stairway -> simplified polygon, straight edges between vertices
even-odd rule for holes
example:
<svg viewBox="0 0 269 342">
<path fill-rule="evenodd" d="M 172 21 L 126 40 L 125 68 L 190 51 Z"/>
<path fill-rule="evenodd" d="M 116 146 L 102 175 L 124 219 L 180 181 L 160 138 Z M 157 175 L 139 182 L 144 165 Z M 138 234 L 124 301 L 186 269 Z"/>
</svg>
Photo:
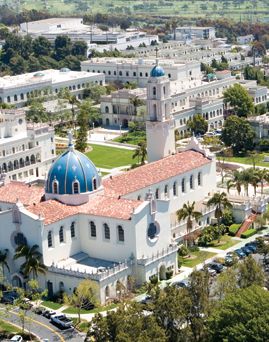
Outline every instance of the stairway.
<svg viewBox="0 0 269 342">
<path fill-rule="evenodd" d="M 240 237 L 242 233 L 243 233 L 247 230 L 248 230 L 251 225 L 255 220 L 257 216 L 257 214 L 251 214 L 242 224 L 240 228 L 236 234 L 236 237 Z"/>
</svg>

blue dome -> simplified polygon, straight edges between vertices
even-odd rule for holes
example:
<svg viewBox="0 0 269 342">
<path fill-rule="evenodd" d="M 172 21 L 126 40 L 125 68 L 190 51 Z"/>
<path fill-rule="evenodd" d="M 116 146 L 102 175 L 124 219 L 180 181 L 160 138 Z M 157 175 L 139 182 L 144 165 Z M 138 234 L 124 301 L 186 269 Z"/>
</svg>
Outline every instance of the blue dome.
<svg viewBox="0 0 269 342">
<path fill-rule="evenodd" d="M 61 195 L 68 194 L 87 193 L 95 190 L 99 187 L 101 183 L 101 179 L 95 166 L 85 155 L 73 149 L 73 145 L 69 145 L 69 149 L 56 159 L 56 160 L 52 165 L 49 171 L 47 180 L 46 185 L 46 193 L 52 193 Z M 75 191 L 74 182 L 78 185 Z"/>
<path fill-rule="evenodd" d="M 150 73 L 150 76 L 153 77 L 160 77 L 165 76 L 165 73 L 162 67 L 158 65 L 154 66 Z"/>
</svg>

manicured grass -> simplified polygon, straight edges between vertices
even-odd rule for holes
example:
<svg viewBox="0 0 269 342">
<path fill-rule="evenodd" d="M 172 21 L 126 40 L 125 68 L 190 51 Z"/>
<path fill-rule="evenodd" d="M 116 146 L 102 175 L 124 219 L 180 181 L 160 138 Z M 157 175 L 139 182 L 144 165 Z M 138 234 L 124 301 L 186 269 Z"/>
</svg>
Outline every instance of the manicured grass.
<svg viewBox="0 0 269 342">
<path fill-rule="evenodd" d="M 226 235 L 222 236 L 220 241 L 219 244 L 217 240 L 213 241 L 207 245 L 210 247 L 216 248 L 221 250 L 225 250 L 239 243 L 241 241 L 239 240 L 233 240 L 230 236 Z"/>
<path fill-rule="evenodd" d="M 78 324 L 78 318 L 71 318 L 73 322 L 73 324 L 76 328 L 78 330 L 82 332 L 87 333 L 89 329 L 90 322 L 83 320 Z"/>
<path fill-rule="evenodd" d="M 19 333 L 21 330 L 15 326 L 5 321 L 1 320 L 0 321 L 0 332 L 11 333 Z"/>
<path fill-rule="evenodd" d="M 51 301 L 44 301 L 40 304 L 48 308 L 53 310 L 57 310 L 63 306 L 63 304 L 56 303 Z"/>
<path fill-rule="evenodd" d="M 121 143 L 125 143 L 134 145 L 138 145 L 141 142 L 146 140 L 146 132 L 144 131 L 137 131 L 133 132 L 130 132 L 124 133 L 120 136 L 113 140 Z"/>
<path fill-rule="evenodd" d="M 194 267 L 199 264 L 204 262 L 206 260 L 217 254 L 215 253 L 204 251 L 196 251 L 191 253 L 189 258 L 184 258 L 180 257 L 180 261 L 182 261 L 182 266 L 189 267 Z"/>
<path fill-rule="evenodd" d="M 82 309 L 81 312 L 81 314 L 100 313 L 99 312 L 110 310 L 113 309 L 117 307 L 117 304 L 111 303 L 113 304 L 106 305 L 108 306 L 103 306 L 97 307 L 91 310 L 86 310 Z M 64 310 L 63 309 L 63 313 L 70 314 L 77 314 L 77 309 L 73 307 L 69 307 Z"/>
<path fill-rule="evenodd" d="M 225 157 L 224 160 L 237 163 L 245 164 L 253 166 L 253 159 L 251 156 L 247 156 L 241 157 L 235 156 L 237 157 Z M 255 158 L 255 162 L 256 166 L 262 166 L 269 167 L 269 162 L 264 162 L 264 157 L 269 155 L 265 153 L 260 153 Z"/>
<path fill-rule="evenodd" d="M 135 160 L 131 158 L 135 151 L 131 150 L 124 149 L 118 148 L 91 144 L 92 149 L 93 150 L 85 154 L 92 160 L 92 161 L 97 167 L 110 169 L 122 166 L 134 164 Z"/>
</svg>

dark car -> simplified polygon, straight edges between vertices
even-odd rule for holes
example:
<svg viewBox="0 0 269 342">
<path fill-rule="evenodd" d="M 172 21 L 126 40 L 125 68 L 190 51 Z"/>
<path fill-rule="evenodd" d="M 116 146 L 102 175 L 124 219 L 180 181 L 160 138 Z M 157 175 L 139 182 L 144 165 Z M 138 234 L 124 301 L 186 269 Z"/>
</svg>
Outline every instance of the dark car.
<svg viewBox="0 0 269 342">
<path fill-rule="evenodd" d="M 39 315 L 41 315 L 45 312 L 43 311 L 46 311 L 46 309 L 42 307 L 35 307 L 33 311 L 35 311 L 33 312 Z"/>
<path fill-rule="evenodd" d="M 241 249 L 247 256 L 253 253 L 253 252 L 250 248 L 245 246 L 246 247 L 242 247 Z"/>
<path fill-rule="evenodd" d="M 19 296 L 17 292 L 15 291 L 3 291 L 2 294 L 1 302 L 5 304 L 14 304 L 15 300 L 18 299 Z"/>
<path fill-rule="evenodd" d="M 51 316 L 56 314 L 56 312 L 52 310 L 45 310 L 42 315 L 47 318 L 50 318 Z"/>
<path fill-rule="evenodd" d="M 188 279 L 183 279 L 183 280 L 176 282 L 175 281 L 172 285 L 178 288 L 189 288 L 190 286 L 190 280 Z"/>
<path fill-rule="evenodd" d="M 218 273 L 220 273 L 224 270 L 224 266 L 222 264 L 215 262 L 211 262 L 213 263 L 209 263 L 208 266 L 209 267 L 214 270 Z"/>
<path fill-rule="evenodd" d="M 256 253 L 257 251 L 257 244 L 254 242 L 249 242 L 251 243 L 246 243 L 245 246 L 246 247 L 250 249 L 250 251 L 251 249 L 253 253 Z"/>
<path fill-rule="evenodd" d="M 242 249 L 237 249 L 234 251 L 240 259 L 247 257 L 246 256 L 246 255 L 243 251 Z"/>
</svg>

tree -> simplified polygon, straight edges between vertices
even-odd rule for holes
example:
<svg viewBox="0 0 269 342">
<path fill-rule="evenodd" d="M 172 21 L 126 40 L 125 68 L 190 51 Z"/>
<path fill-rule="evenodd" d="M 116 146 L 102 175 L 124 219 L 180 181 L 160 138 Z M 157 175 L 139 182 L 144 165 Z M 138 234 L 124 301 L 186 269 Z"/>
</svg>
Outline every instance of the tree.
<svg viewBox="0 0 269 342">
<path fill-rule="evenodd" d="M 202 213 L 198 211 L 195 211 L 195 203 L 194 201 L 191 205 L 188 201 L 186 205 L 186 203 L 184 203 L 183 207 L 176 212 L 178 221 L 184 220 L 187 219 L 187 234 L 191 234 L 190 233 L 193 227 L 193 222 L 191 221 L 195 220 L 197 223 L 198 219 L 202 216 Z"/>
<path fill-rule="evenodd" d="M 75 121 L 76 121 L 75 107 L 79 105 L 80 104 L 79 100 L 77 100 L 76 96 L 71 93 L 69 89 L 64 89 L 63 88 L 59 91 L 58 95 L 58 98 L 66 100 L 71 106 L 72 118 L 73 123 L 73 127 L 76 134 L 76 125 Z"/>
<path fill-rule="evenodd" d="M 134 115 L 137 115 L 137 109 L 140 105 L 141 106 L 145 104 L 145 101 L 141 99 L 137 96 L 134 96 L 130 98 L 130 102 L 134 107 Z"/>
<path fill-rule="evenodd" d="M 191 131 L 193 133 L 196 135 L 203 135 L 207 132 L 208 128 L 208 123 L 203 117 L 201 114 L 195 114 L 194 116 L 187 121 L 187 126 Z"/>
<path fill-rule="evenodd" d="M 250 114 L 254 112 L 254 106 L 252 97 L 248 94 L 248 92 L 244 87 L 239 84 L 235 84 L 229 88 L 224 92 L 224 103 L 229 105 L 232 109 L 234 114 L 240 117 L 246 117 Z"/>
<path fill-rule="evenodd" d="M 86 57 L 87 49 L 87 43 L 84 41 L 75 41 L 72 46 L 72 53 L 75 57 L 76 56 Z"/>
<path fill-rule="evenodd" d="M 78 151 L 82 152 L 86 152 L 85 151 L 87 147 L 88 133 L 89 120 L 87 111 L 80 109 L 79 113 L 77 116 L 77 123 L 79 127 L 76 138 L 76 142 L 75 147 Z"/>
<path fill-rule="evenodd" d="M 4 280 L 5 278 L 5 267 L 10 273 L 10 269 L 7 261 L 8 251 L 8 249 L 4 249 L 6 250 L 0 250 L 0 260 L 1 274 L 2 272 L 0 281 Z"/>
<path fill-rule="evenodd" d="M 52 47 L 50 41 L 46 38 L 42 36 L 40 36 L 35 39 L 34 39 L 32 44 L 33 50 L 35 56 L 38 57 L 41 55 L 45 56 L 49 56 L 50 55 L 52 51 Z"/>
<path fill-rule="evenodd" d="M 75 307 L 76 307 L 78 316 L 78 323 L 82 322 L 81 321 L 81 310 L 84 305 L 88 303 L 91 303 L 95 305 L 98 303 L 98 294 L 99 288 L 96 282 L 93 281 L 88 279 L 84 279 L 86 280 L 81 281 L 78 286 L 75 290 L 73 294 L 69 296 L 66 295 L 64 299 L 66 303 Z"/>
<path fill-rule="evenodd" d="M 221 139 L 226 146 L 231 146 L 234 153 L 237 154 L 240 152 L 245 152 L 254 148 L 254 143 L 255 133 L 250 124 L 243 118 L 232 115 L 226 119 L 222 133 Z"/>
<path fill-rule="evenodd" d="M 20 258 L 25 258 L 25 263 L 21 264 L 20 269 L 26 279 L 28 277 L 32 274 L 32 276 L 35 280 L 37 278 L 38 274 L 46 274 L 47 267 L 43 264 L 41 260 L 42 258 L 42 254 L 38 251 L 39 247 L 38 245 L 34 245 L 30 247 L 26 244 L 22 245 L 19 245 L 16 249 L 14 257 L 14 261 Z"/>
<path fill-rule="evenodd" d="M 227 295 L 235 292 L 237 288 L 237 273 L 235 269 L 233 268 L 228 268 L 228 269 L 221 273 L 216 280 L 215 293 L 217 295 L 219 300 L 223 300 Z"/>
<path fill-rule="evenodd" d="M 264 185 L 265 181 L 269 181 L 269 174 L 267 169 L 259 169 L 257 170 L 259 178 L 259 182 L 261 183 L 261 193 L 263 196 Z"/>
<path fill-rule="evenodd" d="M 26 113 L 26 117 L 27 121 L 30 121 L 35 123 L 42 122 L 47 122 L 48 120 L 48 115 L 42 103 L 37 101 L 32 101 L 32 102 L 29 108 Z"/>
<path fill-rule="evenodd" d="M 233 293 L 229 294 L 224 300 L 219 303 L 213 311 L 208 320 L 208 329 L 209 335 L 207 341 L 210 342 L 228 341 L 237 342 L 259 342 L 268 340 L 269 332 L 269 293 L 258 286 L 253 286 L 243 289 L 239 289 Z"/>
<path fill-rule="evenodd" d="M 102 95 L 106 95 L 107 91 L 106 92 L 106 87 L 104 87 L 100 85 L 95 84 L 88 87 L 83 91 L 83 96 L 84 98 L 88 98 L 88 97 L 96 103 L 99 103 Z"/>
<path fill-rule="evenodd" d="M 61 60 L 70 55 L 71 53 L 71 49 L 72 45 L 71 40 L 67 35 L 59 35 L 61 36 L 57 36 L 54 43 L 55 47 L 55 57 L 57 60 Z"/>
<path fill-rule="evenodd" d="M 142 141 L 140 142 L 139 142 L 137 147 L 133 154 L 132 159 L 138 158 L 138 163 L 143 164 L 145 163 L 145 161 L 147 154 L 147 146 L 146 141 Z"/>
<path fill-rule="evenodd" d="M 221 236 L 220 232 L 220 228 L 221 220 L 223 216 L 223 211 L 226 209 L 232 209 L 232 205 L 229 201 L 225 192 L 221 192 L 223 193 L 216 193 L 208 200 L 207 205 L 208 206 L 212 206 L 212 205 L 216 207 L 215 210 L 215 216 L 217 220 L 218 226 L 218 232 L 219 230 L 218 238 L 218 242 L 220 242 L 220 236 Z"/>
<path fill-rule="evenodd" d="M 249 255 L 243 262 L 239 264 L 238 269 L 238 284 L 240 288 L 244 288 L 249 287 L 253 285 L 264 286 L 265 276 L 264 278 L 264 273 L 260 265 L 254 260 L 252 256 Z"/>
</svg>

